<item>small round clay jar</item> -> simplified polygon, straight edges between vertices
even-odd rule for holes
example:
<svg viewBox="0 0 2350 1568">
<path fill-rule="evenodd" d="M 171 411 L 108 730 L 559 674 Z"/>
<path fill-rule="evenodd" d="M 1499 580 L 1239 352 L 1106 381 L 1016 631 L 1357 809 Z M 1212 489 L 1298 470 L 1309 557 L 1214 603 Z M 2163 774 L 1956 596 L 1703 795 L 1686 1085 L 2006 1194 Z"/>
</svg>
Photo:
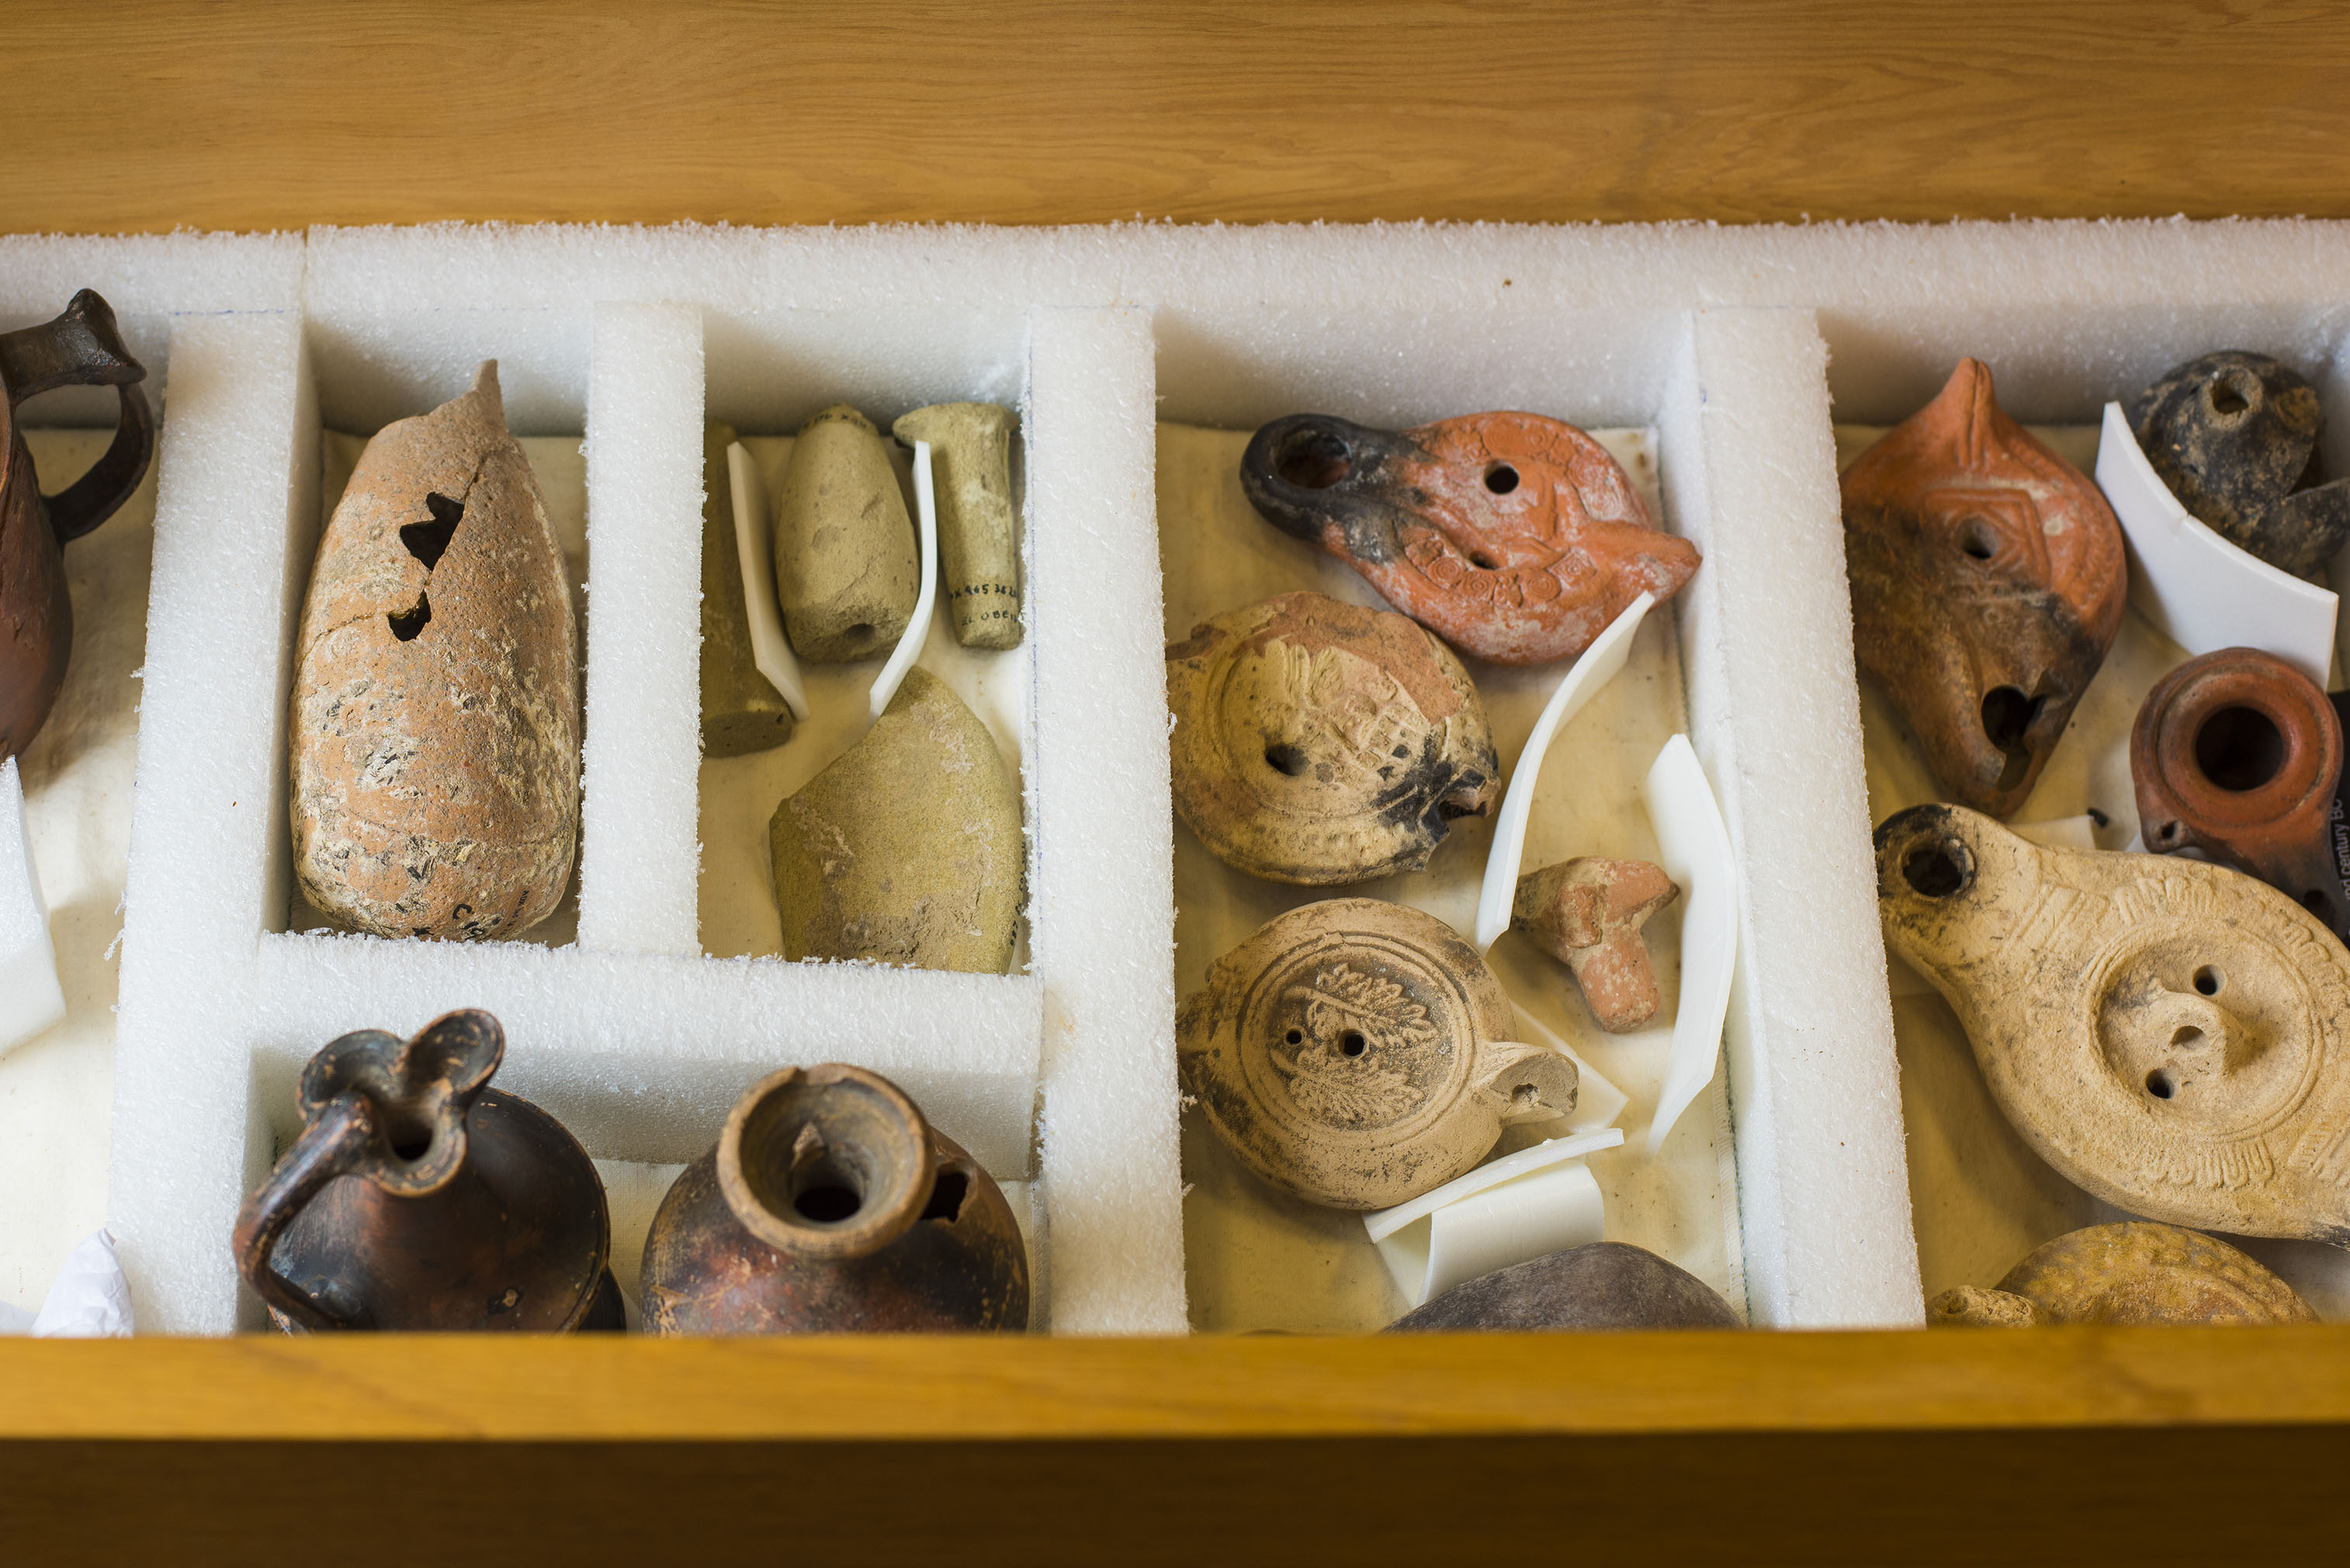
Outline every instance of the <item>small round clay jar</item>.
<svg viewBox="0 0 2350 1568">
<path fill-rule="evenodd" d="M 1442 643 L 1407 617 L 1297 591 L 1227 611 L 1195 628 L 1188 639 L 1167 649 L 1173 798 L 1177 812 L 1212 853 L 1235 868 L 1273 880 L 1312 886 L 1337 885 L 1423 867 L 1455 816 L 1482 815 L 1493 805 L 1501 772 L 1484 708 L 1467 670 Z"/>
<path fill-rule="evenodd" d="M 1492 1147 L 1503 1125 L 1565 1116 L 1575 1105 L 1578 1077 L 1574 1060 L 1550 1048 L 1511 1041 L 1515 1021 L 1508 995 L 1472 948 L 1440 920 L 1409 907 L 1365 898 L 1311 903 L 1271 920 L 1209 968 L 1206 987 L 1184 999 L 1176 1020 L 1181 1079 L 1222 1141 L 1264 1180 L 1313 1202 L 1344 1210 L 1376 1210 L 1409 1200 L 1472 1168 Z"/>
</svg>

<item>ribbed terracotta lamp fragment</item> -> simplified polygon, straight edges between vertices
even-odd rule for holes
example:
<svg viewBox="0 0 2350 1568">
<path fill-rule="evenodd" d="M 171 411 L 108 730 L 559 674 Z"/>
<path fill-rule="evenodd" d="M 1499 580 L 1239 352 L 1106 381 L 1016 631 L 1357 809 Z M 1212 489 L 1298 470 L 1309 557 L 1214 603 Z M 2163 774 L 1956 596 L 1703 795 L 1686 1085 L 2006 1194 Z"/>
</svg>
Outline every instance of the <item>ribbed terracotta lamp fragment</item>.
<svg viewBox="0 0 2350 1568">
<path fill-rule="evenodd" d="M 2043 1324 L 2251 1325 L 2316 1323 L 2318 1315 L 2282 1278 L 2239 1249 L 2192 1230 L 2157 1222 L 2122 1222 L 2082 1229 L 2053 1240 L 2026 1257 L 1992 1290 L 1963 1287 L 1939 1294 L 1928 1305 L 1928 1326 L 2031 1326 Z"/>
<path fill-rule="evenodd" d="M 2350 536 L 2350 479 L 2325 481 L 2319 447 L 2324 421 L 2318 394 L 2300 374 L 2268 355 L 2223 350 L 2179 365 L 2128 401 L 2126 411 L 2133 433 L 2156 473 L 2189 512 L 2237 545 L 2285 572 L 2304 576 L 2329 563 Z"/>
<path fill-rule="evenodd" d="M 2343 1038 L 2350 1018 L 2350 952 L 2293 899 L 2229 867 L 2188 859 L 2036 846 L 1980 813 L 1937 804 L 1896 813 L 1875 834 L 1881 917 L 1888 946 L 1941 992 L 1962 1023 L 1989 1088 L 2014 1128 L 2060 1175 L 2122 1210 L 2179 1225 L 2350 1245 L 2350 1070 Z"/>
<path fill-rule="evenodd" d="M 1565 1116 L 1575 1106 L 1579 1075 L 1572 1059 L 1546 1046 L 1517 1044 L 1511 999 L 1469 943 L 1432 915 L 1383 900 L 1349 898 L 1307 905 L 1273 919 L 1210 967 L 1205 986 L 1184 999 L 1176 1020 L 1180 1075 L 1218 1136 L 1261 1178 L 1307 1200 L 1347 1210 L 1387 1209 L 1431 1189 L 1475 1167 L 1493 1147 L 1503 1125 Z"/>
<path fill-rule="evenodd" d="M 1905 714 L 1939 785 L 1960 804 L 2003 817 L 2022 805 L 2119 629 L 2126 585 L 2122 534 L 2098 489 L 1998 408 L 1987 367 L 1965 358 L 1936 399 L 1862 454 L 1843 474 L 1841 491 L 1858 663 Z"/>
<path fill-rule="evenodd" d="M 1422 869 L 1455 816 L 1485 815 L 1498 792 L 1500 768 L 1482 701 L 1463 666 L 1441 642 L 1402 616 L 1299 591 L 1231 610 L 1194 628 L 1189 639 L 1167 649 L 1173 799 L 1179 815 L 1226 864 L 1269 879 L 1314 887 Z"/>
<path fill-rule="evenodd" d="M 2189 848 L 2262 879 L 2299 901 L 2337 934 L 2345 929 L 2343 894 L 2333 843 L 2333 808 L 2344 756 L 2339 721 L 2326 694 L 2297 670 L 2266 652 L 2238 647 L 2192 659 L 2164 676 L 2142 703 L 2130 737 L 2130 763 L 2143 840 L 2148 849 L 2165 854 Z"/>
<path fill-rule="evenodd" d="M 1628 475 L 1598 441 L 1570 423 L 1529 413 L 1492 412 L 1452 418 L 1399 432 L 1377 431 L 1326 415 L 1293 415 L 1261 427 L 1243 453 L 1240 479 L 1251 503 L 1274 525 L 1348 563 L 1397 607 L 1468 654 L 1507 665 L 1536 664 L 1575 657 L 1644 590 L 1666 600 L 1689 580 L 1700 561 L 1694 545 L 1656 527 Z"/>
</svg>

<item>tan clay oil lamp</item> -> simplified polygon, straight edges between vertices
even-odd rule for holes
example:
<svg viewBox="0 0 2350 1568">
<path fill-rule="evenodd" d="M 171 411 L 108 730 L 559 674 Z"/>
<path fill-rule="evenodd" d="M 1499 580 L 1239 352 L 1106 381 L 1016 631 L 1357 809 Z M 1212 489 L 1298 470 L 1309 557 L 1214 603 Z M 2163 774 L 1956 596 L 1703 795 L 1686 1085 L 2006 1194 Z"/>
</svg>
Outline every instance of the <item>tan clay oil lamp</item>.
<svg viewBox="0 0 2350 1568">
<path fill-rule="evenodd" d="M 2122 532 L 2096 486 L 2012 420 L 1995 402 L 1989 369 L 1968 358 L 1934 400 L 1862 454 L 1843 474 L 1841 491 L 1857 661 L 1907 717 L 1934 778 L 1959 803 L 2004 818 L 2022 804 L 2120 628 L 2126 583 Z"/>
<path fill-rule="evenodd" d="M 1252 504 L 1274 525 L 1349 564 L 1393 605 L 1469 655 L 1507 665 L 1540 664 L 1577 656 L 1644 590 L 1665 601 L 1690 578 L 1700 561 L 1694 545 L 1656 527 L 1628 475 L 1597 441 L 1570 423 L 1529 413 L 1492 412 L 1449 419 L 1399 432 L 1375 431 L 1327 415 L 1292 415 L 1261 427 L 1243 452 L 1240 481 Z"/>
<path fill-rule="evenodd" d="M 2195 1231 L 2161 1223 L 2121 1222 L 2078 1230 L 2043 1244 L 2019 1263 L 1991 1290 L 1963 1286 L 1939 1293 L 1928 1305 L 1928 1326 L 2012 1327 L 2047 1324 L 2275 1324 L 2316 1323 L 2318 1315 L 2284 1280 L 2239 1249 Z"/>
<path fill-rule="evenodd" d="M 298 1088 L 305 1129 L 242 1210 L 233 1245 L 241 1274 L 286 1332 L 353 1330 L 488 1332 L 617 1331 L 624 1327 L 622 1300 L 608 1271 L 609 1223 L 603 1187 L 587 1153 L 552 1116 L 519 1097 L 488 1086 L 505 1045 L 496 1019 L 471 1009 L 443 1015 L 408 1041 L 380 1031 L 359 1031 L 331 1042 L 307 1064 Z"/>
<path fill-rule="evenodd" d="M 717 1145 L 680 1175 L 654 1218 L 644 1252 L 645 1308 L 654 1332 L 668 1334 L 760 1334 L 845 1332 L 1024 1331 L 1030 1313 L 1025 1244 L 997 1183 L 959 1145 L 930 1127 L 909 1096 L 884 1077 L 851 1065 L 783 1069 L 753 1086 L 733 1108 Z"/>
<path fill-rule="evenodd" d="M 1501 770 L 1482 701 L 1461 662 L 1438 639 L 1406 617 L 1299 591 L 1228 611 L 1195 627 L 1187 640 L 1167 648 L 1173 800 L 1181 819 L 1219 858 L 1244 872 L 1278 881 L 1312 886 L 1347 883 L 1424 867 L 1454 817 L 1487 814 L 1498 794 Z"/>
<path fill-rule="evenodd" d="M 2035 846 L 1980 813 L 1937 804 L 1896 813 L 1875 834 L 1880 910 L 1887 947 L 1928 979 L 1956 1012 L 1994 1099 L 2018 1132 L 2060 1175 L 2120 1210 L 2178 1225 L 2350 1245 L 2350 951 L 2294 899 L 2230 867 L 2181 858 Z"/>
<path fill-rule="evenodd" d="M 2269 356 L 2226 350 L 2181 364 L 2130 400 L 2125 410 L 2133 433 L 2156 473 L 2188 510 L 2233 544 L 2284 572 L 2305 577 L 2332 561 L 2350 535 L 2350 479 L 2324 480 L 2318 451 L 2324 422 L 2317 392 L 2299 373 Z"/>
<path fill-rule="evenodd" d="M 148 468 L 154 446 L 154 421 L 142 385 L 146 370 L 127 350 L 109 306 L 97 292 L 77 292 L 64 314 L 50 322 L 0 335 L 0 425 L 5 425 L 5 474 L 0 482 L 0 763 L 25 751 L 46 721 L 64 680 L 70 651 L 73 621 L 61 547 L 105 522 L 136 492 Z M 118 425 L 108 449 L 85 474 L 57 495 L 45 498 L 19 421 L 19 404 L 41 393 L 70 385 L 104 385 L 117 388 Z"/>
<path fill-rule="evenodd" d="M 1367 1211 L 1403 1203 L 1474 1168 L 1492 1148 L 1503 1126 L 1565 1116 L 1575 1107 L 1579 1079 L 1574 1060 L 1546 1046 L 1516 1044 L 1511 999 L 1469 943 L 1434 916 L 1381 899 L 1346 898 L 1306 905 L 1273 919 L 1209 967 L 1205 987 L 1183 999 L 1176 1023 L 1182 1081 L 1222 1140 L 1263 1179 L 1314 1203 Z"/>
<path fill-rule="evenodd" d="M 2334 855 L 2332 814 L 2344 756 L 2339 720 L 2326 694 L 2296 669 L 2268 653 L 2236 647 L 2195 658 L 2171 670 L 2148 693 L 2132 727 L 2130 762 L 2142 836 L 2147 849 L 2167 854 L 2189 849 L 2252 875 L 2296 899 L 2337 934 L 2345 929 L 2343 887 Z"/>
<path fill-rule="evenodd" d="M 578 634 L 561 550 L 525 453 L 506 428 L 494 361 L 485 361 L 467 393 L 425 414 L 390 424 L 367 445 L 319 542 L 298 636 L 290 730 L 290 787 L 296 874 L 307 900 L 342 925 L 380 936 L 479 940 L 516 937 L 553 913 L 569 882 L 579 828 L 580 710 Z"/>
</svg>

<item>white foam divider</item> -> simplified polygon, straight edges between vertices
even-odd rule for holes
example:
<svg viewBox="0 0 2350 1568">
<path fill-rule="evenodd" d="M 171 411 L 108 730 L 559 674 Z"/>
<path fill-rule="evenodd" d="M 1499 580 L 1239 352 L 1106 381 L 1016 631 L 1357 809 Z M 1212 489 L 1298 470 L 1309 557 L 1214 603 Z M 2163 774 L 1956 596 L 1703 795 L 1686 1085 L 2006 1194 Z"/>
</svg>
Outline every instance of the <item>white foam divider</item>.
<svg viewBox="0 0 2350 1568">
<path fill-rule="evenodd" d="M 1155 499 L 1156 366 L 1151 317 L 1136 310 L 1045 310 L 1031 322 L 1027 449 L 1027 618 L 1035 653 L 1037 746 L 1031 778 L 1033 950 L 1048 981 L 1039 1126 L 1051 1323 L 1057 1334 L 1181 1334 L 1186 1328 L 1172 970 L 1173 849 Z"/>
<path fill-rule="evenodd" d="M 35 859 L 18 761 L 13 755 L 0 764 L 0 1054 L 45 1032 L 66 1017 L 67 1010 L 48 922 L 48 912 Z"/>
<path fill-rule="evenodd" d="M 1681 930 L 1680 981 L 1666 1078 L 1650 1127 L 1647 1152 L 1654 1158 L 1678 1120 L 1713 1078 L 1720 1060 L 1722 1028 L 1735 976 L 1738 870 L 1715 800 L 1686 735 L 1676 735 L 1664 746 L 1644 779 L 1642 795 L 1658 841 L 1662 867 L 1686 892 Z"/>
<path fill-rule="evenodd" d="M 624 656 L 588 659 L 586 684 L 578 940 L 582 948 L 616 952 L 698 954 L 697 853 L 701 696 L 699 677 L 703 401 L 703 355 L 700 311 L 685 305 L 609 303 L 597 306 L 588 397 L 588 579 L 589 630 Z"/>
</svg>

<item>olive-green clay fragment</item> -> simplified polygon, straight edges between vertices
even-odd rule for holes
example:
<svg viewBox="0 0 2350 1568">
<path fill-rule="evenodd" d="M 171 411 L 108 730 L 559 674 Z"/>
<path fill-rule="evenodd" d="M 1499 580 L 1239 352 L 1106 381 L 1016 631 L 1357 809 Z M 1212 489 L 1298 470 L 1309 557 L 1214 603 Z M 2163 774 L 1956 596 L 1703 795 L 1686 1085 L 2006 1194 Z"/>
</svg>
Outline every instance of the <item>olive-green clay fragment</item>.
<svg viewBox="0 0 2350 1568">
<path fill-rule="evenodd" d="M 778 604 L 791 644 L 800 659 L 822 664 L 887 657 L 905 631 L 918 600 L 920 573 L 917 542 L 888 447 L 871 421 L 845 403 L 824 409 L 803 426 L 793 447 L 778 496 L 774 537 Z"/>
<path fill-rule="evenodd" d="M 1018 786 L 986 727 L 947 686 L 916 667 L 868 735 L 779 805 L 771 822 L 770 841 L 785 958 L 868 961 L 928 969 L 1000 974 L 1009 968 L 1023 896 L 1024 851 Z"/>
<path fill-rule="evenodd" d="M 735 757 L 770 749 L 789 740 L 795 723 L 790 707 L 757 667 L 750 632 L 734 519 L 727 452 L 737 437 L 730 426 L 712 421 L 705 425 L 705 497 L 702 532 L 700 680 L 703 754 L 708 757 Z"/>
<path fill-rule="evenodd" d="M 1741 1322 L 1727 1302 L 1702 1281 L 1659 1256 L 1630 1244 L 1603 1241 L 1554 1252 L 1453 1286 L 1391 1324 L 1385 1332 L 1534 1331 L 1740 1328 Z"/>
<path fill-rule="evenodd" d="M 919 408 L 895 421 L 891 433 L 910 449 L 918 440 L 931 443 L 942 584 L 959 642 L 970 648 L 1007 651 L 1022 641 L 1017 536 L 1010 475 L 1010 440 L 1018 420 L 1012 410 L 985 402 L 958 402 Z"/>
</svg>

